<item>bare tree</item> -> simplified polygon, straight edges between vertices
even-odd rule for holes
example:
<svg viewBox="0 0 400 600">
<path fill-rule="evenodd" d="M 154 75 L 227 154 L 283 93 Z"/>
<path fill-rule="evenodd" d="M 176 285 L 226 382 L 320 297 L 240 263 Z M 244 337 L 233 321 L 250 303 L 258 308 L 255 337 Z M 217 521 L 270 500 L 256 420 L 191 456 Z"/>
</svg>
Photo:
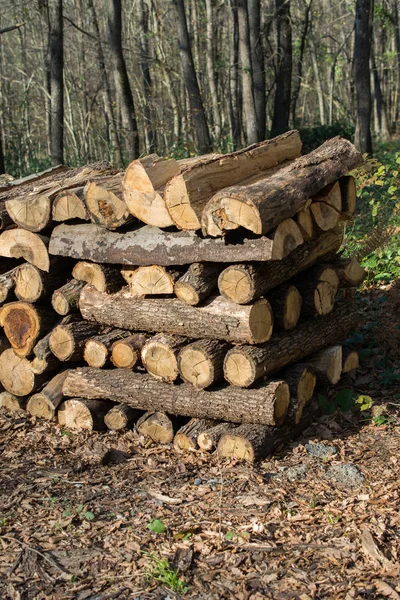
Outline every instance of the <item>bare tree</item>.
<svg viewBox="0 0 400 600">
<path fill-rule="evenodd" d="M 49 54 L 50 64 L 51 116 L 50 146 L 51 150 L 51 159 L 52 165 L 62 164 L 64 161 L 64 94 L 63 75 L 64 65 L 63 42 L 63 0 L 49 0 Z"/>
<path fill-rule="evenodd" d="M 247 144 L 251 144 L 256 143 L 259 139 L 258 134 L 257 121 L 254 97 L 254 91 L 252 69 L 249 23 L 248 8 L 247 0 L 237 0 L 237 5 L 239 29 L 239 55 L 242 79 L 243 107 L 243 122 Z"/>
<path fill-rule="evenodd" d="M 272 122 L 271 135 L 275 136 L 287 130 L 289 125 L 291 90 L 292 66 L 292 33 L 290 17 L 290 0 L 275 0 L 277 19 L 277 60 L 276 83 L 273 121 Z"/>
<path fill-rule="evenodd" d="M 180 55 L 186 89 L 188 94 L 191 114 L 195 130 L 198 149 L 201 153 L 208 153 L 212 149 L 207 121 L 193 60 L 190 40 L 188 32 L 185 9 L 183 0 L 174 0 L 177 9 L 178 23 L 178 39 Z"/>
<path fill-rule="evenodd" d="M 264 140 L 266 127 L 266 95 L 265 91 L 266 83 L 265 75 L 264 54 L 263 42 L 261 34 L 261 4 L 260 0 L 248 0 L 248 10 L 249 20 L 250 38 L 251 58 L 255 109 L 256 113 L 258 137 L 258 141 Z"/>
<path fill-rule="evenodd" d="M 355 28 L 354 63 L 355 80 L 357 103 L 357 119 L 355 139 L 356 147 L 363 153 L 372 154 L 371 119 L 372 110 L 371 93 L 370 61 L 372 29 L 373 5 L 373 0 L 357 0 L 356 5 Z"/>
<path fill-rule="evenodd" d="M 230 0 L 230 15 L 229 26 L 230 24 L 229 35 L 230 39 L 229 54 L 230 69 L 229 74 L 229 105 L 232 139 L 235 149 L 240 145 L 241 120 L 240 109 L 241 102 L 239 80 L 239 42 L 238 23 L 237 0 Z"/>
<path fill-rule="evenodd" d="M 123 130 L 125 135 L 126 145 L 129 161 L 139 157 L 140 152 L 139 137 L 133 97 L 123 53 L 122 42 L 122 9 L 121 0 L 110 0 L 110 6 L 108 24 L 108 36 L 116 89 L 120 104 Z"/>
</svg>

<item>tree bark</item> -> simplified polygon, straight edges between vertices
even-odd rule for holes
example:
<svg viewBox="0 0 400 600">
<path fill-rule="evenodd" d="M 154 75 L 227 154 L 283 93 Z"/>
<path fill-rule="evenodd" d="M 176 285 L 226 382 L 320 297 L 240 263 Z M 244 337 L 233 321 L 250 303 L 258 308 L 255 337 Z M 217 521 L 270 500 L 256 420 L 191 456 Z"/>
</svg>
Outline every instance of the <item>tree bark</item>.
<svg viewBox="0 0 400 600">
<path fill-rule="evenodd" d="M 283 371 L 282 376 L 286 382 L 288 384 L 291 398 L 297 398 L 300 403 L 304 405 L 309 403 L 312 399 L 316 383 L 316 375 L 308 363 L 298 363 L 291 365 Z"/>
<path fill-rule="evenodd" d="M 198 419 L 194 418 L 180 428 L 177 432 L 174 438 L 174 448 L 179 451 L 194 451 L 198 449 L 197 439 L 199 434 L 203 431 L 208 429 L 215 425 L 215 421 L 207 419 Z"/>
<path fill-rule="evenodd" d="M 197 440 L 198 445 L 201 450 L 209 452 L 213 451 L 217 445 L 222 436 L 227 433 L 234 430 L 237 426 L 237 424 L 223 422 L 219 423 L 208 429 L 199 433 Z"/>
<path fill-rule="evenodd" d="M 372 111 L 371 92 L 370 63 L 370 59 L 372 32 L 372 25 L 374 0 L 357 0 L 356 5 L 355 30 L 354 59 L 354 67 L 357 103 L 357 119 L 355 140 L 355 144 L 358 150 L 363 154 L 367 154 L 372 155 L 371 118 Z"/>
<path fill-rule="evenodd" d="M 268 300 L 272 309 L 274 317 L 274 329 L 290 330 L 295 328 L 300 317 L 302 306 L 302 298 L 296 286 L 289 284 L 284 284 L 271 291 L 268 295 Z"/>
<path fill-rule="evenodd" d="M 88 338 L 95 337 L 98 333 L 99 326 L 82 320 L 77 317 L 72 319 L 67 317 L 51 332 L 49 340 L 49 345 L 52 352 L 60 361 L 69 361 L 74 362 L 83 360 L 85 344 Z"/>
<path fill-rule="evenodd" d="M 73 279 L 61 287 L 53 292 L 51 303 L 53 308 L 57 314 L 64 316 L 72 312 L 78 312 L 78 307 L 80 294 L 86 283 L 78 280 Z"/>
<path fill-rule="evenodd" d="M 261 30 L 261 11 L 260 0 L 247 0 L 248 6 L 251 57 L 253 81 L 254 101 L 256 115 L 258 136 L 258 141 L 264 140 L 266 132 L 266 105 L 264 51 Z"/>
<path fill-rule="evenodd" d="M 218 282 L 218 277 L 221 271 L 221 266 L 213 263 L 193 263 L 185 273 L 185 274 L 176 281 L 174 287 L 174 293 L 180 300 L 190 305 L 194 306 L 198 305 L 211 294 L 216 291 Z"/>
<path fill-rule="evenodd" d="M 327 186 L 357 166 L 362 162 L 362 157 L 350 142 L 342 138 L 337 137 L 325 142 L 322 146 L 279 170 L 274 174 L 249 185 L 235 185 L 216 193 L 204 207 L 202 220 L 203 232 L 214 237 L 221 235 L 227 230 L 242 226 L 259 235 L 266 233 L 285 219 L 293 216 L 304 207 L 310 197 L 314 196 Z"/>
<path fill-rule="evenodd" d="M 272 312 L 268 303 L 264 298 L 249 306 L 239 306 L 219 296 L 210 298 L 201 307 L 193 307 L 181 302 L 177 299 L 162 299 L 135 297 L 124 291 L 108 297 L 88 285 L 81 293 L 80 304 L 81 313 L 84 319 L 135 331 L 162 332 L 196 338 L 207 338 L 243 343 L 257 344 L 268 340 L 272 333 Z"/>
<path fill-rule="evenodd" d="M 205 0 L 206 10 L 206 54 L 207 74 L 213 120 L 213 135 L 214 141 L 218 144 L 220 139 L 221 129 L 221 118 L 218 98 L 216 77 L 214 71 L 214 45 L 215 27 L 213 11 L 213 0 Z"/>
<path fill-rule="evenodd" d="M 342 367 L 343 363 L 342 356 L 342 345 L 337 345 L 324 348 L 308 359 L 311 366 L 317 377 L 317 383 L 321 385 L 335 385 L 339 382 L 342 372 Z"/>
<path fill-rule="evenodd" d="M 177 21 L 178 37 L 180 56 L 185 84 L 189 99 L 191 114 L 195 130 L 198 149 L 199 153 L 204 154 L 211 151 L 211 144 L 206 115 L 204 108 L 200 90 L 194 65 L 189 35 L 188 30 L 184 2 L 183 0 L 173 0 L 177 10 Z"/>
<path fill-rule="evenodd" d="M 27 404 L 26 410 L 33 416 L 39 417 L 48 420 L 52 420 L 55 416 L 57 408 L 63 399 L 62 387 L 68 373 L 68 370 L 64 370 L 51 379 L 40 392 L 31 396 Z"/>
<path fill-rule="evenodd" d="M 250 34 L 248 8 L 248 0 L 236 0 L 237 4 L 237 8 L 239 29 L 239 52 L 242 82 L 243 104 L 243 122 L 247 144 L 252 144 L 259 141 L 257 124 L 257 120 L 254 96 L 253 74 L 251 57 Z"/>
<path fill-rule="evenodd" d="M 118 268 L 105 264 L 98 264 L 82 261 L 76 264 L 73 269 L 72 275 L 75 279 L 86 282 L 96 288 L 98 291 L 112 294 L 120 290 L 124 284 L 124 280 Z"/>
<path fill-rule="evenodd" d="M 292 35 L 290 11 L 290 0 L 275 0 L 277 19 L 277 61 L 276 84 L 274 107 L 274 112 L 271 131 L 272 136 L 282 133 L 288 129 L 289 124 L 291 93 L 292 67 Z"/>
<path fill-rule="evenodd" d="M 63 44 L 63 0 L 50 0 L 49 5 L 49 39 L 50 73 L 51 105 L 51 161 L 53 166 L 64 163 L 64 97 L 63 74 L 64 67 Z"/>
<path fill-rule="evenodd" d="M 115 431 L 120 431 L 129 427 L 132 427 L 135 422 L 142 416 L 142 412 L 125 405 L 119 404 L 110 409 L 106 414 L 104 418 L 105 423 L 108 429 Z"/>
<path fill-rule="evenodd" d="M 224 419 L 233 422 L 255 422 L 272 425 L 279 425 L 284 421 L 289 403 L 289 392 L 287 384 L 282 381 L 275 381 L 259 385 L 252 389 L 247 390 L 226 386 L 211 391 L 197 390 L 188 384 L 171 385 L 160 382 L 150 376 L 123 369 L 117 369 L 110 371 L 97 370 L 92 368 L 81 368 L 73 371 L 68 375 L 63 388 L 64 396 L 75 396 L 79 390 L 80 397 L 91 398 L 107 397 L 112 400 L 145 410 L 162 410 L 172 414 L 201 418 L 220 420 Z"/>
<path fill-rule="evenodd" d="M 229 106 L 232 137 L 234 148 L 239 148 L 241 140 L 241 116 L 240 112 L 241 100 L 239 82 L 239 28 L 238 21 L 237 0 L 230 0 L 230 28 L 229 33 L 231 40 L 229 52 L 230 65 L 229 88 Z"/>
</svg>

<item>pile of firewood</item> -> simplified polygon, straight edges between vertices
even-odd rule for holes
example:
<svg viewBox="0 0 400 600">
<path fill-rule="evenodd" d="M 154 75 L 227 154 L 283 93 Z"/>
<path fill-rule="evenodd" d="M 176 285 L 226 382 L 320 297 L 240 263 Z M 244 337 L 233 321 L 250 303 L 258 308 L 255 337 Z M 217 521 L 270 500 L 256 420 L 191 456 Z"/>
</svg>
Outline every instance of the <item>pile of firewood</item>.
<svg viewBox="0 0 400 600">
<path fill-rule="evenodd" d="M 210 155 L 178 161 L 152 155 L 132 162 L 124 172 L 113 171 L 108 164 L 97 164 L 73 170 L 62 167 L 0 187 L 0 270 L 0 324 L 3 328 L 0 360 L 1 404 L 9 408 L 23 408 L 36 417 L 57 418 L 62 427 L 125 429 L 134 426 L 141 435 L 161 444 L 173 441 L 177 449 L 217 449 L 223 455 L 257 460 L 311 421 L 315 386 L 337 385 L 342 373 L 358 367 L 358 356 L 339 345 L 358 324 L 351 290 L 363 281 L 364 271 L 354 259 L 344 259 L 339 252 L 343 239 L 343 224 L 354 215 L 356 202 L 355 180 L 347 174 L 363 160 L 350 142 L 336 137 L 306 156 L 301 156 L 301 141 L 296 130 L 273 139 L 227 155 Z"/>
</svg>

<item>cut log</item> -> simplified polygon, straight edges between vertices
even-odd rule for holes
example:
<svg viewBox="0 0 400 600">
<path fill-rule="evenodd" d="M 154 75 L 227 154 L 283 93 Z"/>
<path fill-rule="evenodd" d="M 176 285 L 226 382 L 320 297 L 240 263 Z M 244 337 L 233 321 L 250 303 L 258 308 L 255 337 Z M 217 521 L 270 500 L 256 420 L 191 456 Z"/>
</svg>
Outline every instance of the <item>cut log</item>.
<svg viewBox="0 0 400 600">
<path fill-rule="evenodd" d="M 26 409 L 27 397 L 19 397 L 12 394 L 6 391 L 0 392 L 0 408 L 3 408 L 12 413 L 16 413 Z"/>
<path fill-rule="evenodd" d="M 165 443 L 163 444 L 171 443 L 174 437 L 176 427 L 174 424 L 174 420 L 171 420 L 164 412 L 147 412 L 137 421 L 136 428 L 140 434 L 151 439 L 154 443 Z"/>
<path fill-rule="evenodd" d="M 47 273 L 39 269 L 35 266 L 29 263 L 21 264 L 17 271 L 15 278 L 15 294 L 19 300 L 33 303 L 42 300 L 52 294 L 54 290 L 61 286 L 66 281 L 69 260 L 65 263 L 56 258 L 52 258 L 50 262 L 50 271 Z"/>
<path fill-rule="evenodd" d="M 291 397 L 290 399 L 288 411 L 285 423 L 294 425 L 297 425 L 301 420 L 305 403 L 301 401 L 295 397 Z"/>
<path fill-rule="evenodd" d="M 342 372 L 347 373 L 354 370 L 359 368 L 359 355 L 356 351 L 346 348 L 342 348 Z"/>
<path fill-rule="evenodd" d="M 52 352 L 60 361 L 79 361 L 83 360 L 84 348 L 87 339 L 98 335 L 99 325 L 82 320 L 77 317 L 73 320 L 69 320 L 68 317 L 52 330 L 49 340 L 49 345 Z"/>
<path fill-rule="evenodd" d="M 120 368 L 127 368 L 131 369 L 136 365 L 141 363 L 141 352 L 144 345 L 149 338 L 148 334 L 140 333 L 135 333 L 125 338 L 115 342 L 112 344 L 111 360 L 115 367 Z"/>
<path fill-rule="evenodd" d="M 214 237 L 223 235 L 226 231 L 241 226 L 259 235 L 267 233 L 285 219 L 293 216 L 306 205 L 309 198 L 350 171 L 362 162 L 362 156 L 348 140 L 337 137 L 326 142 L 320 147 L 306 155 L 293 161 L 293 163 L 281 169 L 274 174 L 249 185 L 234 185 L 215 194 L 204 207 L 202 221 L 203 233 Z"/>
<path fill-rule="evenodd" d="M 274 328 L 277 329 L 290 330 L 296 327 L 301 313 L 302 303 L 302 298 L 297 288 L 293 285 L 288 284 L 284 284 L 271 291 L 268 295 L 268 300 L 271 306 L 274 317 Z"/>
<path fill-rule="evenodd" d="M 181 272 L 174 270 L 168 270 L 164 267 L 155 265 L 146 267 L 140 267 L 136 269 L 122 269 L 121 274 L 129 286 L 131 294 L 136 295 L 144 295 L 149 296 L 173 294 L 174 288 L 174 283 L 181 277 Z"/>
<path fill-rule="evenodd" d="M 82 260 L 89 260 L 93 262 L 139 266 L 148 266 L 152 265 L 171 266 L 191 264 L 195 262 L 221 262 L 230 263 L 252 261 L 271 261 L 275 242 L 269 237 L 264 236 L 254 239 L 245 238 L 238 231 L 231 239 L 229 244 L 225 239 L 211 240 L 202 238 L 193 232 L 167 232 L 153 227 L 145 226 L 123 234 L 109 231 L 93 224 L 87 225 L 69 225 L 61 224 L 53 230 L 50 243 L 50 253 Z"/>
<path fill-rule="evenodd" d="M 46 419 L 47 420 L 52 420 L 55 416 L 57 408 L 63 399 L 62 387 L 69 370 L 64 370 L 53 377 L 41 391 L 31 396 L 27 404 L 27 412 L 34 416 Z"/>
<path fill-rule="evenodd" d="M 105 416 L 104 419 L 107 428 L 113 431 L 120 431 L 127 428 L 131 428 L 134 424 L 141 416 L 142 412 L 125 405 L 119 404 L 110 409 Z"/>
<path fill-rule="evenodd" d="M 118 341 L 123 340 L 129 336 L 129 333 L 120 329 L 113 329 L 111 331 L 87 340 L 84 349 L 84 359 L 89 366 L 98 368 L 102 368 L 110 363 L 110 358 L 111 348 L 114 343 Z"/>
<path fill-rule="evenodd" d="M 284 332 L 277 334 L 268 342 L 262 346 L 257 347 L 251 346 L 237 346 L 228 351 L 224 363 L 224 374 L 226 380 L 235 386 L 248 387 L 263 376 L 268 376 L 291 364 L 307 357 L 327 346 L 334 344 L 338 341 L 346 338 L 350 332 L 356 328 L 359 318 L 355 307 L 349 303 L 338 303 L 330 314 L 316 320 L 312 319 L 300 322 L 296 328 L 290 332 Z"/>
<path fill-rule="evenodd" d="M 159 157 L 155 153 L 151 155 L 134 161 L 127 167 L 123 180 L 123 198 L 130 212 L 140 220 L 147 224 L 162 228 L 170 226 L 174 224 L 165 205 L 163 189 L 167 181 L 175 175 L 179 173 L 180 169 L 178 163 L 173 159 L 165 160 Z"/>
<path fill-rule="evenodd" d="M 84 199 L 84 187 L 80 187 L 63 192 L 56 197 L 53 203 L 52 214 L 53 221 L 60 222 L 64 222 L 70 220 L 80 220 L 87 221 L 89 220 L 89 216 Z"/>
<path fill-rule="evenodd" d="M 342 258 L 335 261 L 332 261 L 332 265 L 335 269 L 339 277 L 340 282 L 341 286 L 346 287 L 357 287 L 361 285 L 365 279 L 367 275 L 366 270 L 362 267 L 355 257 L 350 259 Z"/>
<path fill-rule="evenodd" d="M 118 174 L 114 176 L 96 179 L 87 183 L 84 190 L 85 204 L 92 222 L 108 229 L 115 229 L 133 220 L 126 204 L 122 198 L 122 174 Z"/>
<path fill-rule="evenodd" d="M 199 448 L 204 451 L 210 452 L 214 450 L 217 446 L 219 441 L 223 435 L 233 431 L 238 425 L 232 423 L 222 422 L 214 426 L 207 430 L 200 432 L 198 436 L 197 441 Z"/>
<path fill-rule="evenodd" d="M 340 219 L 340 214 L 333 207 L 328 204 L 324 202 L 313 202 L 310 208 L 315 223 L 319 230 L 323 231 L 327 231 L 335 228 L 338 223 Z"/>
<path fill-rule="evenodd" d="M 252 389 L 244 390 L 224 385 L 212 391 L 196 390 L 189 384 L 170 385 L 161 382 L 146 374 L 141 374 L 125 369 L 117 369 L 106 371 L 87 367 L 77 369 L 69 373 L 63 388 L 64 396 L 76 396 L 78 390 L 81 397 L 92 398 L 106 397 L 114 401 L 123 403 L 144 410 L 163 410 L 169 413 L 186 416 L 219 420 L 223 419 L 234 422 L 256 422 L 273 425 L 279 425 L 284 421 L 289 403 L 289 389 L 286 383 L 282 381 L 263 382 Z"/>
<path fill-rule="evenodd" d="M 341 190 L 342 208 L 343 213 L 349 218 L 355 213 L 356 208 L 357 194 L 356 185 L 354 177 L 349 175 L 340 178 L 339 182 Z"/>
<path fill-rule="evenodd" d="M 124 280 L 119 269 L 110 265 L 104 265 L 81 261 L 75 265 L 72 272 L 72 276 L 79 281 L 83 281 L 93 286 L 100 292 L 114 293 L 120 290 L 124 284 Z"/>
<path fill-rule="evenodd" d="M 15 287 L 15 282 L 18 271 L 18 267 L 16 267 L 0 275 L 0 303 L 4 303 L 8 298 L 11 294 Z"/>
<path fill-rule="evenodd" d="M 304 240 L 299 228 L 295 221 L 292 219 L 284 219 L 277 227 L 271 236 L 273 240 L 272 260 L 281 260 L 285 258 L 296 248 L 302 244 Z"/>
<path fill-rule="evenodd" d="M 198 447 L 197 439 L 199 434 L 215 425 L 215 421 L 207 419 L 195 419 L 191 419 L 191 420 L 179 429 L 174 438 L 174 449 L 180 451 L 195 451 Z"/>
<path fill-rule="evenodd" d="M 32 264 L 42 270 L 48 272 L 50 265 L 49 257 L 47 248 L 49 243 L 49 239 L 43 236 L 21 229 L 12 229 L 3 232 L 0 236 L 0 256 L 11 258 L 21 258 Z"/>
<path fill-rule="evenodd" d="M 203 209 L 210 198 L 221 189 L 231 186 L 276 166 L 286 160 L 298 157 L 301 152 L 301 141 L 297 131 L 291 131 L 275 138 L 223 156 L 215 158 L 191 168 L 176 176 L 167 183 L 165 190 L 165 203 L 174 222 L 179 228 L 196 230 L 201 228 L 201 218 Z"/>
<path fill-rule="evenodd" d="M 68 429 L 89 430 L 87 431 L 100 430 L 105 430 L 106 426 L 104 420 L 105 416 L 112 407 L 112 403 L 106 400 L 89 400 L 78 398 L 74 398 L 66 400 L 61 404 L 57 414 L 59 425 Z"/>
<path fill-rule="evenodd" d="M 298 273 L 310 267 L 324 256 L 339 249 L 343 239 L 343 234 L 338 230 L 332 230 L 309 242 L 303 244 L 292 252 L 285 260 L 268 263 L 237 264 L 229 266 L 222 271 L 218 280 L 219 291 L 222 296 L 239 304 L 248 304 L 294 276 Z"/>
<path fill-rule="evenodd" d="M 302 297 L 302 316 L 308 316 L 327 315 L 332 311 L 339 286 L 339 278 L 336 272 L 332 267 L 324 265 L 316 265 L 305 273 L 293 280 L 299 291 Z"/>
<path fill-rule="evenodd" d="M 4 230 L 15 228 L 15 224 L 9 215 L 5 205 L 5 203 L 1 203 L 0 206 L 0 231 L 6 231 Z"/>
<path fill-rule="evenodd" d="M 148 340 L 144 345 L 141 354 L 142 362 L 148 373 L 161 381 L 172 383 L 176 380 L 179 374 L 178 363 L 178 355 L 181 348 L 190 342 L 189 338 L 181 336 L 176 336 L 160 333 Z"/>
<path fill-rule="evenodd" d="M 317 383 L 324 385 L 329 384 L 334 385 L 339 382 L 342 372 L 342 345 L 337 345 L 335 346 L 327 347 L 317 353 L 310 358 L 309 361 L 317 377 Z"/>
<path fill-rule="evenodd" d="M 89 285 L 82 290 L 79 306 L 84 319 L 135 331 L 162 332 L 196 338 L 209 338 L 242 343 L 258 344 L 268 340 L 272 333 L 272 312 L 269 304 L 264 298 L 249 306 L 240 306 L 220 297 L 212 297 L 199 307 L 193 307 L 173 298 L 158 299 L 133 296 L 125 290 L 111 296 L 99 292 Z"/>
<path fill-rule="evenodd" d="M 296 222 L 305 241 L 311 240 L 314 236 L 314 228 L 312 215 L 309 208 L 303 208 L 297 213 L 295 218 Z"/>
<path fill-rule="evenodd" d="M 37 194 L 33 196 L 24 196 L 5 201 L 5 205 L 8 213 L 14 223 L 25 230 L 32 232 L 38 232 L 48 227 L 51 222 L 51 199 L 45 194 Z"/>
<path fill-rule="evenodd" d="M 214 340 L 198 340 L 182 348 L 179 354 L 178 359 L 179 373 L 184 381 L 191 384 L 198 389 L 204 389 L 224 378 L 223 377 L 223 364 L 224 358 L 229 348 L 228 344 Z"/>
<path fill-rule="evenodd" d="M 184 275 L 177 280 L 174 286 L 174 293 L 180 300 L 190 305 L 195 306 L 199 304 L 217 289 L 218 277 L 222 269 L 220 265 L 211 263 L 194 263 L 189 268 Z"/>
<path fill-rule="evenodd" d="M 291 398 L 297 398 L 302 405 L 307 404 L 312 399 L 316 383 L 316 376 L 312 368 L 308 364 L 302 363 L 298 363 L 288 367 L 283 373 L 281 373 L 283 379 L 285 380 L 289 387 Z"/>
<path fill-rule="evenodd" d="M 31 352 L 38 338 L 46 335 L 53 326 L 55 321 L 55 317 L 54 312 L 45 307 L 35 306 L 25 302 L 14 302 L 5 305 L 1 308 L 0 315 L 0 324 L 3 328 L 4 332 L 15 352 L 19 356 L 28 356 Z"/>
<path fill-rule="evenodd" d="M 64 316 L 72 312 L 78 312 L 79 298 L 82 290 L 86 283 L 86 282 L 74 279 L 72 279 L 60 288 L 54 291 L 51 301 L 53 308 L 58 315 Z"/>
<path fill-rule="evenodd" d="M 0 356 L 0 380 L 5 389 L 12 394 L 18 396 L 28 396 L 34 392 L 47 382 L 51 376 L 48 372 L 38 374 L 34 373 L 31 367 L 31 363 L 26 358 L 20 357 L 15 354 L 14 350 L 10 348 L 4 351 Z"/>
</svg>

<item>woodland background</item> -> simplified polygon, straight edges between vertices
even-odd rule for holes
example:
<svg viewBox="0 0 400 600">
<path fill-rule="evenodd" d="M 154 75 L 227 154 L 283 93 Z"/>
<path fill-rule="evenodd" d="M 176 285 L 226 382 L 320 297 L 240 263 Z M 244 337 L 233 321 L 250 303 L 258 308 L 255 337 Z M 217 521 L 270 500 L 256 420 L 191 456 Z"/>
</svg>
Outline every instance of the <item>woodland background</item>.
<svg viewBox="0 0 400 600">
<path fill-rule="evenodd" d="M 19 176 L 63 162 L 71 166 L 106 159 L 121 167 L 137 156 L 153 152 L 178 158 L 212 150 L 229 151 L 293 128 L 301 128 L 306 150 L 337 133 L 353 139 L 357 123 L 356 143 L 363 152 L 372 153 L 372 139 L 381 143 L 396 134 L 400 105 L 400 43 L 399 2 L 394 0 L 191 0 L 2 0 L 0 19 L 0 122 L 1 140 L 0 171 Z"/>
</svg>

